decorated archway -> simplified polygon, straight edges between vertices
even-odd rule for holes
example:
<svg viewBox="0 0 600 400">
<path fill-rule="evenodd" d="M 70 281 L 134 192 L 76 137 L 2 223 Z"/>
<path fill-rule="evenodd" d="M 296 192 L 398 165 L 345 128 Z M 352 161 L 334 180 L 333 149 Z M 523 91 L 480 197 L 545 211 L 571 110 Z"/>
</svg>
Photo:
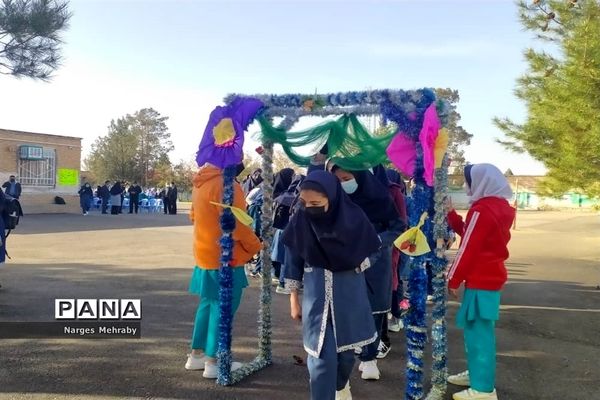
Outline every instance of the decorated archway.
<svg viewBox="0 0 600 400">
<path fill-rule="evenodd" d="M 407 202 L 410 232 L 398 245 L 409 257 L 410 274 L 408 287 L 411 306 L 405 318 L 407 343 L 406 400 L 415 400 L 424 398 L 424 355 L 429 329 L 426 306 L 427 288 L 426 265 L 432 267 L 434 289 L 431 331 L 432 357 L 431 389 L 426 398 L 430 400 L 441 399 L 446 391 L 447 365 L 446 317 L 445 244 L 448 233 L 444 205 L 447 194 L 448 159 L 445 155 L 449 137 L 445 129 L 449 108 L 445 101 L 437 98 L 432 89 L 422 89 L 413 91 L 383 90 L 312 95 L 230 95 L 225 100 L 225 106 L 217 107 L 212 113 L 198 152 L 198 161 L 212 157 L 216 164 L 224 168 L 224 210 L 221 220 L 223 235 L 221 241 L 220 295 L 221 313 L 218 358 L 219 371 L 217 384 L 231 385 L 272 363 L 271 288 L 271 258 L 273 194 L 273 159 L 274 145 L 280 145 L 291 160 L 299 166 L 308 166 L 311 158 L 300 155 L 296 149 L 310 144 L 327 145 L 329 154 L 343 168 L 351 170 L 364 169 L 391 162 L 405 175 L 413 179 L 414 187 Z M 258 354 L 254 360 L 239 370 L 231 372 L 231 342 L 232 336 L 231 301 L 232 275 L 229 264 L 233 242 L 230 236 L 236 224 L 245 222 L 239 211 L 231 208 L 236 165 L 241 161 L 245 130 L 254 119 L 259 122 L 261 130 L 264 195 L 262 222 L 264 247 L 262 251 L 263 273 L 259 313 L 258 338 Z M 292 131 L 293 126 L 303 116 L 336 117 L 336 119 L 302 131 Z M 381 116 L 383 129 L 375 136 L 363 126 L 359 116 Z M 422 231 L 424 239 L 417 244 Z"/>
</svg>

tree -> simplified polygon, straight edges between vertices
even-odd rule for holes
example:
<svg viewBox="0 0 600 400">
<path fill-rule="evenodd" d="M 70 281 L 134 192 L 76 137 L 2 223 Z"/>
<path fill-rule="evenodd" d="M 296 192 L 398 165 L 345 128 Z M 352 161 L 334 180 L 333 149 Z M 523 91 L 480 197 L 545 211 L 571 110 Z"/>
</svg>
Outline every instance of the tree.
<svg viewBox="0 0 600 400">
<path fill-rule="evenodd" d="M 168 117 L 161 117 L 159 113 L 151 108 L 146 108 L 137 112 L 129 118 L 131 125 L 131 129 L 138 138 L 136 160 L 142 185 L 147 186 L 150 169 L 163 155 L 168 153 L 174 149 L 173 145 L 170 139 L 170 135 L 166 123 Z"/>
<path fill-rule="evenodd" d="M 154 184 L 157 180 L 171 179 L 173 175 L 168 175 L 171 170 L 171 165 L 167 155 L 173 148 L 166 123 L 167 117 L 161 117 L 159 113 L 152 109 L 143 109 L 132 115 L 127 115 L 111 122 L 107 136 L 98 138 L 92 146 L 92 150 L 86 161 L 86 165 L 95 176 L 122 180 L 137 181 L 147 187 L 151 177 Z M 158 171 L 169 176 L 158 177 Z"/>
<path fill-rule="evenodd" d="M 93 175 L 101 179 L 124 180 L 129 179 L 136 180 L 140 177 L 137 174 L 135 161 L 137 140 L 134 133 L 129 128 L 129 123 L 127 117 L 111 121 L 108 135 L 97 139 L 92 146 L 90 154 L 85 161 L 86 166 Z"/>
<path fill-rule="evenodd" d="M 452 165 L 454 168 L 454 172 L 458 171 L 462 171 L 466 163 L 464 152 L 464 147 L 469 146 L 473 135 L 468 132 L 460 125 L 459 125 L 461 117 L 457 110 L 457 105 L 460 99 L 458 91 L 448 88 L 447 89 L 439 88 L 435 90 L 437 96 L 446 100 L 450 106 L 450 110 L 448 118 L 448 123 L 446 127 L 448 129 L 449 137 L 448 156 L 452 161 Z"/>
<path fill-rule="evenodd" d="M 280 171 L 285 168 L 290 168 L 296 171 L 298 171 L 300 167 L 299 167 L 292 162 L 283 151 L 279 150 L 274 150 L 273 159 L 273 170 L 274 174 Z"/>
<path fill-rule="evenodd" d="M 153 165 L 149 172 L 146 185 L 157 188 L 160 187 L 164 187 L 168 183 L 173 181 L 175 177 L 172 164 L 167 154 L 162 154 L 159 158 L 157 162 Z"/>
<path fill-rule="evenodd" d="M 525 49 L 525 58 L 529 65 L 526 73 L 518 79 L 515 93 L 518 98 L 524 101 L 527 108 L 527 118 L 523 124 L 516 123 L 507 118 L 495 118 L 495 123 L 506 134 L 506 140 L 497 141 L 514 152 L 526 152 L 544 164 L 548 170 L 547 177 L 542 183 L 540 192 L 557 197 L 572 189 L 593 197 L 600 196 L 600 31 L 600 2 L 593 0 L 578 1 L 574 0 L 534 0 L 530 6 L 522 0 L 518 5 L 521 23 L 526 30 L 536 33 L 538 40 L 547 45 L 545 50 Z"/>
<path fill-rule="evenodd" d="M 198 170 L 195 162 L 187 162 L 182 160 L 173 167 L 173 181 L 177 185 L 179 193 L 181 193 L 180 198 L 185 197 L 185 195 L 191 193 L 193 186 L 193 180 Z"/>
<path fill-rule="evenodd" d="M 68 9 L 68 2 L 55 0 L 3 0 L 0 4 L 0 74 L 11 75 L 18 77 L 27 77 L 44 80 L 49 80 L 53 72 L 59 67 L 61 59 L 60 48 L 62 41 L 60 35 L 67 27 L 71 14 Z"/>
</svg>

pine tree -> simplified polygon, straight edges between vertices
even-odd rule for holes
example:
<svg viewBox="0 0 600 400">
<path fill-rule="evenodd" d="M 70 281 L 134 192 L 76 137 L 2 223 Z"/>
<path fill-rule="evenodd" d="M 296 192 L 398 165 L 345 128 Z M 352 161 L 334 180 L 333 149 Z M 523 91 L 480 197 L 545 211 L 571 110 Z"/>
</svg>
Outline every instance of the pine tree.
<svg viewBox="0 0 600 400">
<path fill-rule="evenodd" d="M 547 194 L 558 196 L 570 190 L 576 190 L 593 197 L 600 195 L 600 3 L 596 0 L 535 0 L 530 5 L 522 1 L 518 3 L 521 21 L 525 29 L 536 33 L 538 40 L 546 44 L 546 50 L 526 49 L 525 54 L 529 67 L 525 75 L 519 78 L 515 92 L 517 97 L 525 102 L 528 114 L 524 124 L 516 123 L 507 118 L 496 118 L 495 122 L 504 132 L 508 139 L 498 141 L 512 151 L 528 153 L 547 167 L 548 173 L 540 191 Z"/>
<path fill-rule="evenodd" d="M 59 34 L 66 29 L 71 15 L 66 1 L 48 0 L 1 0 L 0 5 L 0 74 L 11 75 L 18 77 L 27 77 L 44 80 L 50 79 L 52 73 L 60 66 L 60 46 L 62 42 Z"/>
</svg>

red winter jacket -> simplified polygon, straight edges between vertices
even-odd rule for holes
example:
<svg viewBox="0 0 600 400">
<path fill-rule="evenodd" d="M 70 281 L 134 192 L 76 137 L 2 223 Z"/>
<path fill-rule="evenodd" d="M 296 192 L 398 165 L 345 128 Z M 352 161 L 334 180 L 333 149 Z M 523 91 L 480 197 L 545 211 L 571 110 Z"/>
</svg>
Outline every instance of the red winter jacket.
<svg viewBox="0 0 600 400">
<path fill-rule="evenodd" d="M 507 273 L 504 262 L 509 256 L 507 245 L 510 239 L 510 229 L 515 217 L 515 209 L 509 205 L 507 200 L 495 197 L 485 197 L 473 203 L 467 215 L 466 224 L 454 210 L 448 214 L 448 221 L 451 228 L 462 237 L 461 244 L 456 257 L 448 273 L 448 288 L 457 289 L 464 281 L 466 288 L 497 291 L 501 290 L 507 279 Z"/>
</svg>

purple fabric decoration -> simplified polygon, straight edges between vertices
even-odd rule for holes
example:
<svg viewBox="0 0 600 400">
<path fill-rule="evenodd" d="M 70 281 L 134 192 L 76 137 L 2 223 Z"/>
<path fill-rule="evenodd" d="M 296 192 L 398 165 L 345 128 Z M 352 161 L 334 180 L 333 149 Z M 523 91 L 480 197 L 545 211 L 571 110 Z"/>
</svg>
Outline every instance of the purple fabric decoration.
<svg viewBox="0 0 600 400">
<path fill-rule="evenodd" d="M 243 158 L 244 132 L 264 105 L 261 101 L 255 98 L 247 97 L 236 97 L 228 104 L 224 106 L 217 106 L 211 113 L 200 144 L 196 159 L 198 166 L 203 166 L 206 162 L 222 169 L 229 166 L 239 164 Z M 227 132 L 231 133 L 230 137 L 227 137 Z"/>
</svg>

